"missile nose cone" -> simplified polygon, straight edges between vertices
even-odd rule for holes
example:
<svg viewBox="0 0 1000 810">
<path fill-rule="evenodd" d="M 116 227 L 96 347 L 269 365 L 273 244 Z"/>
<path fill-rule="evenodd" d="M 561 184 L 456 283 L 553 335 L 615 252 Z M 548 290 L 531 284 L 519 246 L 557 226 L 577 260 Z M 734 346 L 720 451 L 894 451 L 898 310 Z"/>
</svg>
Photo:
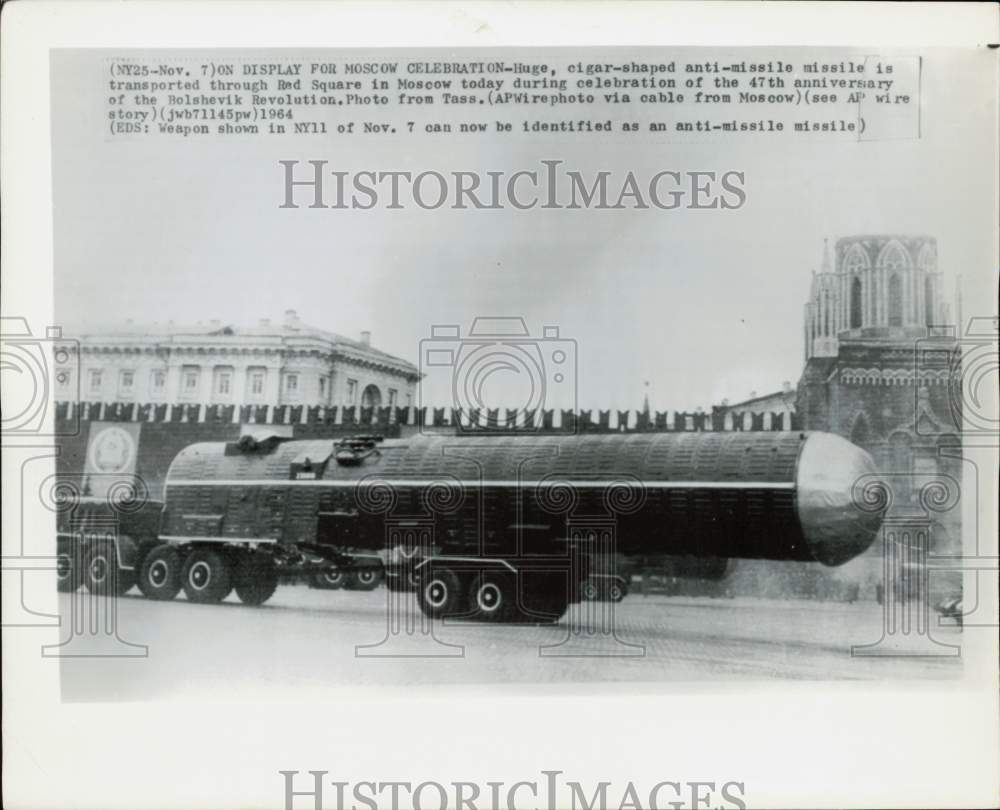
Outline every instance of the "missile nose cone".
<svg viewBox="0 0 1000 810">
<path fill-rule="evenodd" d="M 882 524 L 883 511 L 858 501 L 856 484 L 863 480 L 871 481 L 877 471 L 873 460 L 867 452 L 841 437 L 826 433 L 809 433 L 799 455 L 797 470 L 797 511 L 806 543 L 813 558 L 826 565 L 839 565 L 861 554 L 871 545 Z"/>
</svg>

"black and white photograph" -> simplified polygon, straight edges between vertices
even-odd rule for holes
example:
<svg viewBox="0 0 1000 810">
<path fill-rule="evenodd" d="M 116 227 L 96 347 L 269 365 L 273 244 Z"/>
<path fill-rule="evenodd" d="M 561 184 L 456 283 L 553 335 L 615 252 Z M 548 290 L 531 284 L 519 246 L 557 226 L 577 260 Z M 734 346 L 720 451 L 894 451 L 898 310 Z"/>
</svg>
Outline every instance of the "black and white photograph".
<svg viewBox="0 0 1000 810">
<path fill-rule="evenodd" d="M 955 4 L 954 20 L 944 5 L 884 9 L 868 36 L 842 34 L 880 4 L 729 9 L 790 26 L 781 36 L 746 42 L 707 29 L 725 15 L 702 4 L 593 3 L 563 36 L 513 35 L 518 19 L 539 35 L 573 12 L 565 5 L 425 4 L 436 25 L 417 31 L 419 4 L 328 4 L 250 5 L 244 33 L 234 6 L 93 3 L 86 29 L 72 13 L 45 34 L 42 21 L 74 4 L 15 2 L 4 8 L 4 52 L 23 72 L 4 71 L 3 504 L 6 794 L 11 807 L 601 808 L 994 806 L 999 799 L 997 697 L 998 76 L 996 7 Z M 641 34 L 687 18 L 687 38 Z M 33 691 L 45 722 L 9 699 Z M 808 34 L 808 10 L 831 26 L 829 38 Z M 15 47 L 16 30 L 38 39 Z"/>
</svg>

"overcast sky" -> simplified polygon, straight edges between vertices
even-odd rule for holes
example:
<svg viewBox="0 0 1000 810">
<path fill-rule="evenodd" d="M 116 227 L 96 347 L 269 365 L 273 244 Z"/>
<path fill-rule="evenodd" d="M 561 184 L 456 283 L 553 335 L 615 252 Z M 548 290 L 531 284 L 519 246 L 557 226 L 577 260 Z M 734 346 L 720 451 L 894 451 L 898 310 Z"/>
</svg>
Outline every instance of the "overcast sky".
<svg viewBox="0 0 1000 810">
<path fill-rule="evenodd" d="M 307 323 L 350 336 L 370 329 L 374 345 L 415 362 L 433 323 L 470 324 L 474 316 L 523 315 L 534 334 L 552 324 L 577 345 L 580 406 L 639 408 L 647 379 L 654 408 L 685 409 L 770 391 L 799 378 L 803 361 L 802 319 L 812 271 L 820 266 L 824 238 L 882 232 L 936 235 L 948 290 L 957 271 L 965 276 L 965 315 L 979 302 L 992 301 L 992 170 L 983 160 L 995 125 L 991 87 L 962 87 L 963 63 L 940 54 L 924 62 L 923 139 L 874 143 L 780 142 L 747 139 L 741 144 L 670 144 L 642 138 L 627 146 L 593 138 L 396 140 L 381 142 L 332 136 L 308 141 L 115 141 L 105 135 L 101 60 L 58 59 L 53 65 L 56 311 L 60 322 L 219 320 L 248 325 L 294 308 Z M 283 195 L 280 159 L 324 159 L 340 170 L 517 171 L 556 157 L 570 169 L 651 175 L 660 170 L 744 170 L 748 203 L 739 211 L 566 211 L 278 210 Z"/>
</svg>

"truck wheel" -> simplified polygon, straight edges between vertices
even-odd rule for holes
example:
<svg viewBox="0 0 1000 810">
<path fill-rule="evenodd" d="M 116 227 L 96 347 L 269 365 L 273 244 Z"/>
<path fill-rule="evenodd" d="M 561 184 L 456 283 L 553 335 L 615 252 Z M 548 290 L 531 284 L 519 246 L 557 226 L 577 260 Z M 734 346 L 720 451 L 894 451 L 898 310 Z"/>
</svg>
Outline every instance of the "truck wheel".
<svg viewBox="0 0 1000 810">
<path fill-rule="evenodd" d="M 439 618 L 456 614 L 460 611 L 463 603 L 462 581 L 452 569 L 445 567 L 431 569 L 423 578 L 417 592 L 418 605 L 423 613 L 432 618 Z"/>
<path fill-rule="evenodd" d="M 587 579 L 582 586 L 581 591 L 583 598 L 588 601 L 594 601 L 598 599 L 598 589 L 593 579 Z"/>
<path fill-rule="evenodd" d="M 352 572 L 348 576 L 348 583 L 345 587 L 354 590 L 368 591 L 373 590 L 378 587 L 382 580 L 382 571 L 374 567 L 364 567 Z"/>
<path fill-rule="evenodd" d="M 196 549 L 188 557 L 184 565 L 181 578 L 182 585 L 188 600 L 197 603 L 218 603 L 227 597 L 232 589 L 232 576 L 226 560 L 219 552 L 208 549 Z"/>
<path fill-rule="evenodd" d="M 139 588 L 146 597 L 153 600 L 168 601 L 174 598 L 180 590 L 181 584 L 182 561 L 178 551 L 171 545 L 164 543 L 155 547 L 144 557 L 139 574 Z"/>
<path fill-rule="evenodd" d="M 245 555 L 236 566 L 235 575 L 235 590 L 238 597 L 244 604 L 255 606 L 261 605 L 271 598 L 275 592 L 278 584 L 278 575 L 273 560 L 263 555 Z"/>
<path fill-rule="evenodd" d="M 336 569 L 325 569 L 314 574 L 312 578 L 312 583 L 313 587 L 321 589 L 329 589 L 333 590 L 342 588 L 345 583 L 345 577 L 344 572 Z"/>
<path fill-rule="evenodd" d="M 498 572 L 486 572 L 476 577 L 469 592 L 469 608 L 475 620 L 491 622 L 505 621 L 513 615 L 516 605 L 516 598 L 513 584 L 508 577 Z"/>
<path fill-rule="evenodd" d="M 617 603 L 622 601 L 628 593 L 628 587 L 627 582 L 623 579 L 616 577 L 607 588 L 607 598 L 612 602 Z"/>
<path fill-rule="evenodd" d="M 90 592 L 97 595 L 121 595 L 128 591 L 135 582 L 135 572 L 118 568 L 115 546 L 112 542 L 99 541 L 91 546 L 84 558 L 83 582 Z"/>
<path fill-rule="evenodd" d="M 82 576 L 79 551 L 63 548 L 58 551 L 56 572 L 57 576 L 57 588 L 59 592 L 75 592 L 82 583 Z"/>
</svg>

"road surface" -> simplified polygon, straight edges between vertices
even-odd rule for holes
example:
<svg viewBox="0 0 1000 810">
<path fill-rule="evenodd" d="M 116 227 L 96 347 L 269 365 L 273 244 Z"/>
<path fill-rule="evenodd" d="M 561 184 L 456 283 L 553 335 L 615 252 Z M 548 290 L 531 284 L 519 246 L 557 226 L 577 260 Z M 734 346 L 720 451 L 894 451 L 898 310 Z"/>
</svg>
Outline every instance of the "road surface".
<svg viewBox="0 0 1000 810">
<path fill-rule="evenodd" d="M 883 609 L 872 601 L 849 604 L 793 600 L 723 599 L 630 595 L 621 604 L 581 603 L 555 625 L 501 625 L 461 622 L 427 625 L 410 594 L 391 594 L 383 588 L 369 592 L 311 590 L 303 586 L 281 586 L 272 601 L 257 609 L 243 606 L 232 597 L 220 605 L 149 601 L 135 594 L 120 598 L 112 615 L 83 590 L 72 595 L 60 594 L 64 644 L 61 668 L 64 701 L 135 700 L 237 692 L 242 689 L 316 687 L 344 684 L 378 685 L 515 683 L 770 681 L 776 679 L 813 679 L 952 678 L 961 675 L 961 658 L 955 655 L 863 657 L 851 654 L 852 646 L 876 643 L 883 635 Z M 933 638 L 941 645 L 961 645 L 962 633 L 958 627 L 932 627 Z M 950 653 L 949 646 L 931 646 L 931 652 Z"/>
</svg>

